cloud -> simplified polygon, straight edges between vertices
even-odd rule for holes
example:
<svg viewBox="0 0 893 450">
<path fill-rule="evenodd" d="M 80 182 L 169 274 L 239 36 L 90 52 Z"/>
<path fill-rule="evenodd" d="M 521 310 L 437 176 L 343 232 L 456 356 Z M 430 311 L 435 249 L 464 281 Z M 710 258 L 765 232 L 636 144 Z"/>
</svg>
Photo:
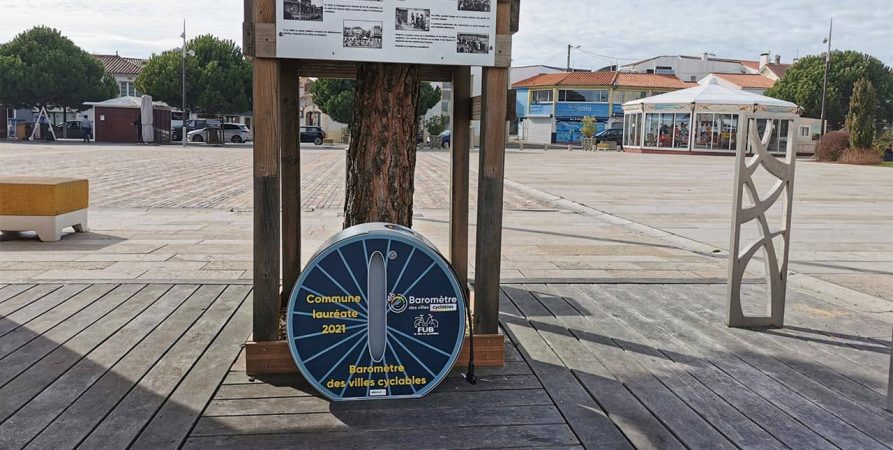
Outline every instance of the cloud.
<svg viewBox="0 0 893 450">
<path fill-rule="evenodd" d="M 856 50 L 874 55 L 889 65 L 893 65 L 893 6 L 890 0 L 864 0 L 843 2 L 831 0 L 788 0 L 783 2 L 766 0 L 692 0 L 671 2 L 663 0 L 628 0 L 616 2 L 585 0 L 522 0 L 520 31 L 514 38 L 513 59 L 516 65 L 541 64 L 564 66 L 568 44 L 581 45 L 584 51 L 574 52 L 574 65 L 591 68 L 664 54 L 682 54 L 699 55 L 706 52 L 729 58 L 758 59 L 760 53 L 766 51 L 782 55 L 786 63 L 798 55 L 816 54 L 823 51 L 822 39 L 827 35 L 828 17 L 835 15 L 834 48 Z M 241 43 L 242 2 L 235 0 L 158 0 L 141 2 L 117 0 L 38 0 L 27 2 L 7 2 L 0 17 L 0 43 L 33 26 L 43 24 L 57 28 L 87 50 L 96 53 L 120 53 L 127 56 L 144 57 L 178 46 L 183 21 L 186 17 L 189 36 L 209 33 Z"/>
</svg>

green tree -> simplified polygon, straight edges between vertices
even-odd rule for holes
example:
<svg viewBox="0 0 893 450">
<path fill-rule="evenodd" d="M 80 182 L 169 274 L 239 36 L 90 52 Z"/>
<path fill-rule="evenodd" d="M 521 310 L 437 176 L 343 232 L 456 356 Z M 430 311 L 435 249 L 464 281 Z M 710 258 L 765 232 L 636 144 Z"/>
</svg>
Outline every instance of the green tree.
<svg viewBox="0 0 893 450">
<path fill-rule="evenodd" d="M 424 116 L 427 112 L 441 101 L 442 97 L 442 92 L 439 87 L 435 87 L 429 83 L 422 83 L 421 88 L 419 104 L 417 111 L 417 116 Z"/>
<path fill-rule="evenodd" d="M 846 120 L 846 128 L 849 133 L 850 147 L 856 149 L 870 148 L 872 146 L 876 132 L 876 120 L 875 116 L 878 102 L 874 88 L 870 82 L 864 78 L 858 80 L 855 85 L 849 105 L 849 110 Z"/>
<path fill-rule="evenodd" d="M 840 128 L 844 123 L 856 81 L 863 78 L 869 81 L 875 88 L 877 97 L 884 100 L 877 103 L 875 116 L 878 121 L 893 121 L 893 71 L 876 58 L 854 51 L 832 51 L 828 82 L 828 92 L 827 115 L 830 127 Z M 822 92 L 825 61 L 823 55 L 815 55 L 802 58 L 787 70 L 784 77 L 771 88 L 766 91 L 766 95 L 796 103 L 803 108 L 805 116 L 817 118 L 821 117 Z"/>
<path fill-rule="evenodd" d="M 438 136 L 446 130 L 446 126 L 448 122 L 449 118 L 444 115 L 436 115 L 438 116 L 433 116 L 426 120 L 425 119 L 424 125 L 427 132 L 432 136 Z"/>
<path fill-rule="evenodd" d="M 591 138 L 595 133 L 597 129 L 596 126 L 596 119 L 591 116 L 585 116 L 582 120 L 581 134 L 586 138 Z"/>
<path fill-rule="evenodd" d="M 326 114 L 336 121 L 350 126 L 353 121 L 353 110 L 356 87 L 356 82 L 352 80 L 332 79 L 318 79 L 310 84 L 309 90 L 314 103 Z M 419 105 L 416 114 L 421 117 L 441 100 L 442 92 L 439 87 L 435 87 L 428 83 L 422 83 L 421 87 Z"/>
<path fill-rule="evenodd" d="M 9 42 L 0 46 L 0 104 L 12 107 L 54 107 L 80 109 L 85 101 L 101 101 L 117 96 L 118 89 L 114 78 L 106 72 L 102 64 L 55 29 L 42 26 L 37 26 L 18 35 Z"/>
<path fill-rule="evenodd" d="M 337 122 L 350 126 L 352 122 L 354 98 L 356 88 L 356 84 L 354 80 L 331 79 L 318 79 L 309 84 L 309 91 L 314 103 L 319 107 L 321 111 L 328 115 Z"/>
<path fill-rule="evenodd" d="M 135 82 L 137 88 L 155 99 L 164 101 L 174 106 L 210 114 L 219 114 L 243 112 L 251 109 L 252 97 L 252 70 L 250 61 L 245 58 L 240 49 L 233 41 L 220 39 L 210 35 L 200 35 L 187 42 L 186 49 L 194 52 L 196 56 L 186 56 L 186 105 L 182 105 L 182 55 L 180 49 L 168 50 L 159 55 L 153 55 Z"/>
</svg>

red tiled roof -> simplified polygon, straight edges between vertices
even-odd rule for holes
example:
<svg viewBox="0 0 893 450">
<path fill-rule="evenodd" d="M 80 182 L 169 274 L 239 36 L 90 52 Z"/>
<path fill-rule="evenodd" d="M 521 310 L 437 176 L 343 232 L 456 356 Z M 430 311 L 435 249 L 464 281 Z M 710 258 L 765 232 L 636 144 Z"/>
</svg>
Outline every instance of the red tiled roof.
<svg viewBox="0 0 893 450">
<path fill-rule="evenodd" d="M 765 76 L 758 74 L 736 74 L 714 73 L 713 75 L 719 78 L 723 79 L 736 85 L 743 89 L 767 89 L 772 87 L 775 83 L 775 81 Z"/>
<path fill-rule="evenodd" d="M 124 58 L 117 55 L 92 55 L 104 65 L 106 71 L 111 74 L 119 74 L 138 75 L 142 70 L 143 66 L 134 62 L 135 61 L 142 61 L 135 58 Z"/>
<path fill-rule="evenodd" d="M 755 61 L 743 60 L 739 62 L 746 67 L 753 70 L 758 71 L 760 68 L 760 61 Z"/>
<path fill-rule="evenodd" d="M 667 74 L 634 73 L 622 72 L 566 72 L 564 73 L 542 74 L 513 84 L 513 88 L 534 87 L 559 86 L 594 87 L 608 86 L 671 89 L 683 89 L 690 86 L 673 75 Z"/>
<path fill-rule="evenodd" d="M 616 81 L 616 85 L 620 87 L 657 88 L 668 89 L 684 89 L 690 86 L 672 74 L 626 73 L 619 72 Z"/>
<path fill-rule="evenodd" d="M 766 64 L 765 68 L 772 72 L 779 78 L 783 78 L 786 72 L 791 66 L 791 64 L 779 64 L 769 63 L 771 64 Z"/>
</svg>

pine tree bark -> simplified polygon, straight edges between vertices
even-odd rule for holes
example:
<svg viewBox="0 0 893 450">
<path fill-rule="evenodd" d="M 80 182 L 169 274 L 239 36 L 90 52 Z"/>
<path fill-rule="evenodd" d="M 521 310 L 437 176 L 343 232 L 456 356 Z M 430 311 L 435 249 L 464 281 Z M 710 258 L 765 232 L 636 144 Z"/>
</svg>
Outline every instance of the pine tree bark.
<svg viewBox="0 0 893 450">
<path fill-rule="evenodd" d="M 416 155 L 417 106 L 420 99 L 420 76 L 418 68 L 414 65 L 374 63 L 358 63 L 357 82 L 350 141 L 347 157 L 346 199 L 344 213 L 344 227 L 371 222 L 386 222 L 400 224 L 408 227 L 412 225 L 414 178 Z"/>
</svg>

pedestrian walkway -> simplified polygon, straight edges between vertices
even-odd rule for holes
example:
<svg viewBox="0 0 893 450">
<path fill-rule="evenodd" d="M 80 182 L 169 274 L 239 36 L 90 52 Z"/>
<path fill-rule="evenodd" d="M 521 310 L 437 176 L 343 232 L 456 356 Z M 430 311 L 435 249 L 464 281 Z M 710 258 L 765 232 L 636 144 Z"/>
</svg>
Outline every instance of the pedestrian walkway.
<svg viewBox="0 0 893 450">
<path fill-rule="evenodd" d="M 305 447 L 464 448 L 524 447 L 557 448 L 888 448 L 893 445 L 893 415 L 883 410 L 891 319 L 793 291 L 789 297 L 786 329 L 759 331 L 728 329 L 722 322 L 723 284 L 562 284 L 504 285 L 499 322 L 507 337 L 505 367 L 479 369 L 475 386 L 463 381 L 460 367 L 429 396 L 420 400 L 328 403 L 295 375 L 247 377 L 241 347 L 250 332 L 250 286 L 239 284 L 0 284 L 0 448 L 172 448 L 282 448 Z M 759 291 L 748 284 L 745 296 L 752 301 Z"/>
</svg>

